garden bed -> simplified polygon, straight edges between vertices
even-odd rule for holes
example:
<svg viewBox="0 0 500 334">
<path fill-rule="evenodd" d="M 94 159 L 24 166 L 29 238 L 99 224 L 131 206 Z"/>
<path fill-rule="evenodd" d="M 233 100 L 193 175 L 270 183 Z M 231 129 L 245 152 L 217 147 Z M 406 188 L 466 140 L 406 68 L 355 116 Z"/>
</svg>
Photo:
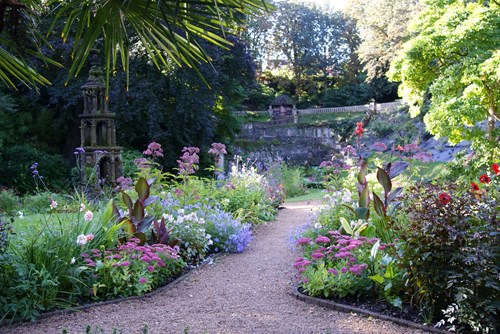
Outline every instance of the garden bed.
<svg viewBox="0 0 500 334">
<path fill-rule="evenodd" d="M 352 300 L 331 300 L 308 296 L 302 290 L 297 284 L 292 289 L 292 295 L 298 299 L 307 303 L 346 313 L 355 313 L 364 316 L 392 322 L 402 326 L 415 329 L 420 329 L 432 333 L 450 334 L 451 332 L 443 330 L 417 323 L 417 315 L 407 310 L 399 310 L 388 306 L 382 303 L 378 303 L 374 301 L 361 301 L 363 302 Z"/>
<path fill-rule="evenodd" d="M 107 305 L 146 299 L 153 297 L 165 291 L 172 289 L 178 284 L 186 279 L 194 270 L 198 270 L 213 263 L 222 253 L 217 253 L 209 256 L 201 263 L 197 267 L 188 266 L 176 277 L 166 281 L 155 289 L 142 295 L 117 298 L 104 301 L 94 302 L 90 302 L 86 301 L 78 306 L 46 312 L 42 312 L 37 318 L 37 320 L 49 318 L 53 316 L 73 313 L 86 310 L 92 308 Z M 10 321 L 6 320 L 0 321 L 0 328 L 3 327 L 30 321 L 28 318 L 23 320 Z"/>
</svg>

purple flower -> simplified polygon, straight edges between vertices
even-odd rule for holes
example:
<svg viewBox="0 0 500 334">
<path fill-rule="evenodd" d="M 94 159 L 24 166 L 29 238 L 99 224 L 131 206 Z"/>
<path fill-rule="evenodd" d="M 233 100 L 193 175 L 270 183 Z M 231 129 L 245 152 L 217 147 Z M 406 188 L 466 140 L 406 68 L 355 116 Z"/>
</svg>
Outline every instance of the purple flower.
<svg viewBox="0 0 500 334">
<path fill-rule="evenodd" d="M 143 255 L 140 259 L 141 261 L 149 263 L 151 262 L 151 258 L 149 256 L 145 255 Z"/>
<path fill-rule="evenodd" d="M 312 254 L 312 258 L 315 259 L 319 259 L 325 257 L 325 255 L 323 253 L 319 252 L 313 252 Z"/>
<path fill-rule="evenodd" d="M 315 241 L 317 243 L 329 243 L 331 241 L 328 237 L 324 236 L 318 236 Z"/>
<path fill-rule="evenodd" d="M 331 268 L 327 270 L 329 271 L 328 272 L 334 275 L 338 275 L 338 271 L 335 269 Z"/>
<path fill-rule="evenodd" d="M 341 245 L 347 245 L 351 242 L 348 240 L 344 239 L 340 239 L 339 241 L 338 239 L 338 244 Z"/>
<path fill-rule="evenodd" d="M 349 271 L 355 275 L 360 276 L 362 272 L 367 266 L 366 264 L 355 264 L 349 268 Z"/>
<path fill-rule="evenodd" d="M 84 262 L 86 262 L 89 267 L 95 267 L 95 262 L 92 260 L 87 258 L 87 259 L 84 260 Z"/>
<path fill-rule="evenodd" d="M 145 268 L 150 272 L 153 272 L 154 271 L 154 267 L 150 265 Z"/>
<path fill-rule="evenodd" d="M 83 147 L 77 147 L 74 152 L 75 155 L 77 155 L 85 153 L 85 151 Z"/>
<path fill-rule="evenodd" d="M 140 278 L 139 279 L 139 283 L 142 284 L 146 283 L 147 282 L 147 278 L 142 277 Z"/>
<path fill-rule="evenodd" d="M 311 239 L 306 237 L 302 237 L 300 238 L 295 242 L 299 245 L 301 245 L 306 244 L 306 245 L 311 243 Z"/>
<path fill-rule="evenodd" d="M 344 252 L 339 252 L 333 257 L 338 258 L 347 258 L 352 257 L 352 254 L 351 253 L 347 251 L 342 251 Z"/>
<path fill-rule="evenodd" d="M 130 266 L 131 262 L 127 261 L 125 261 L 120 264 L 123 268 L 124 267 Z"/>
<path fill-rule="evenodd" d="M 349 270 L 345 267 L 343 267 L 342 269 L 341 267 L 341 272 L 344 273 L 345 273 Z"/>
</svg>

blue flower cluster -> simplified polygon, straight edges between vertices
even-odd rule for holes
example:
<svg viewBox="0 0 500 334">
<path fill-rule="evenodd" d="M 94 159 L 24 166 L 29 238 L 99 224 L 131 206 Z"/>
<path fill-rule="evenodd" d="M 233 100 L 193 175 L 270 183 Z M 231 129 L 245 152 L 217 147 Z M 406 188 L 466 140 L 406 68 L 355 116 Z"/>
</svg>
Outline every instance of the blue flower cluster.
<svg viewBox="0 0 500 334">
<path fill-rule="evenodd" d="M 213 208 L 206 208 L 198 213 L 198 215 L 206 220 L 207 224 L 207 232 L 211 234 L 214 244 L 213 246 L 215 251 L 221 251 L 231 253 L 242 253 L 252 239 L 252 233 L 250 229 L 251 225 L 247 223 L 242 224 L 240 220 L 233 217 L 231 213 L 224 211 L 218 207 Z"/>
</svg>

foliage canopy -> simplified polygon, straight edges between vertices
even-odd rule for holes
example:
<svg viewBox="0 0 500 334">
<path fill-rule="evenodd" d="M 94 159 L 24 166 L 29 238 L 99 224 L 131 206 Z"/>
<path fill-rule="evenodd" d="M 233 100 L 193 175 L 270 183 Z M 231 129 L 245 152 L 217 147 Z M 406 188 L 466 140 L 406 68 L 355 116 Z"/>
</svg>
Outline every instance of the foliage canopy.
<svg viewBox="0 0 500 334">
<path fill-rule="evenodd" d="M 500 119 L 500 5 L 495 2 L 448 1 L 428 0 L 425 8 L 414 22 L 410 29 L 413 36 L 404 46 L 402 51 L 391 65 L 389 76 L 393 81 L 400 81 L 399 93 L 410 106 L 410 113 L 415 116 L 425 109 L 426 102 L 430 101 L 430 106 L 424 118 L 428 131 L 438 137 L 447 136 L 450 143 L 455 144 L 463 140 L 472 140 L 475 149 L 490 151 L 490 159 L 494 159 L 498 152 L 498 131 L 494 123 Z M 485 140 L 485 128 L 487 128 L 488 140 Z"/>
</svg>

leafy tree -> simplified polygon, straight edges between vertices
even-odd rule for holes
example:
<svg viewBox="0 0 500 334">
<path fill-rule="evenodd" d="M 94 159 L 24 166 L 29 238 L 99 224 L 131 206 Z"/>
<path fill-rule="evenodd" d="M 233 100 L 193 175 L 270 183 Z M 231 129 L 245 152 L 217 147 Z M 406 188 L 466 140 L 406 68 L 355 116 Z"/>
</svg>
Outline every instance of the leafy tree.
<svg viewBox="0 0 500 334">
<path fill-rule="evenodd" d="M 360 0 L 351 0 L 346 9 L 347 15 L 355 19 L 361 42 L 357 51 L 360 59 L 364 64 L 364 68 L 367 73 L 367 78 L 369 81 L 384 76 L 389 68 L 390 63 L 400 49 L 408 33 L 407 28 L 408 23 L 421 9 L 418 0 L 374 0 L 370 1 Z"/>
<path fill-rule="evenodd" d="M 430 100 L 430 107 L 424 118 L 428 131 L 437 136 L 447 136 L 450 143 L 454 144 L 464 140 L 472 140 L 475 149 L 490 152 L 489 159 L 495 159 L 499 154 L 498 141 L 499 132 L 494 123 L 500 119 L 500 4 L 494 1 L 426 0 L 425 8 L 411 27 L 413 37 L 404 45 L 403 49 L 391 66 L 390 78 L 395 81 L 401 81 L 399 91 L 404 100 L 409 103 L 412 116 L 417 115 L 422 109 L 426 101 Z M 485 128 L 488 134 L 488 140 L 484 140 Z"/>
<path fill-rule="evenodd" d="M 47 1 L 25 0 L 21 3 L 17 1 L 1 1 L 0 6 L 1 20 L 0 33 L 0 80 L 14 88 L 14 79 L 31 84 L 47 84 L 48 80 L 41 75 L 26 62 L 24 45 L 28 41 L 33 45 L 28 54 L 35 55 L 47 61 L 42 52 L 36 46 L 40 44 L 36 20 L 47 10 L 54 14 L 54 24 L 49 30 L 49 34 L 58 22 L 63 22 L 62 35 L 64 41 L 73 43 L 73 62 L 69 70 L 69 77 L 78 74 L 84 66 L 91 49 L 97 41 L 102 40 L 104 45 L 106 81 L 109 86 L 109 75 L 116 70 L 119 60 L 127 75 L 125 80 L 128 84 L 129 63 L 130 55 L 129 49 L 132 43 L 140 43 L 154 64 L 160 69 L 184 65 L 194 67 L 201 62 L 205 62 L 210 59 L 200 44 L 200 39 L 221 47 L 226 47 L 230 45 L 223 33 L 234 33 L 235 23 L 244 18 L 244 14 L 254 14 L 266 8 L 264 0 L 199 0 L 195 2 L 188 0 L 162 1 L 138 0 L 87 0 L 53 0 Z M 15 22 L 14 27 L 7 32 L 3 31 L 3 21 Z"/>
</svg>

